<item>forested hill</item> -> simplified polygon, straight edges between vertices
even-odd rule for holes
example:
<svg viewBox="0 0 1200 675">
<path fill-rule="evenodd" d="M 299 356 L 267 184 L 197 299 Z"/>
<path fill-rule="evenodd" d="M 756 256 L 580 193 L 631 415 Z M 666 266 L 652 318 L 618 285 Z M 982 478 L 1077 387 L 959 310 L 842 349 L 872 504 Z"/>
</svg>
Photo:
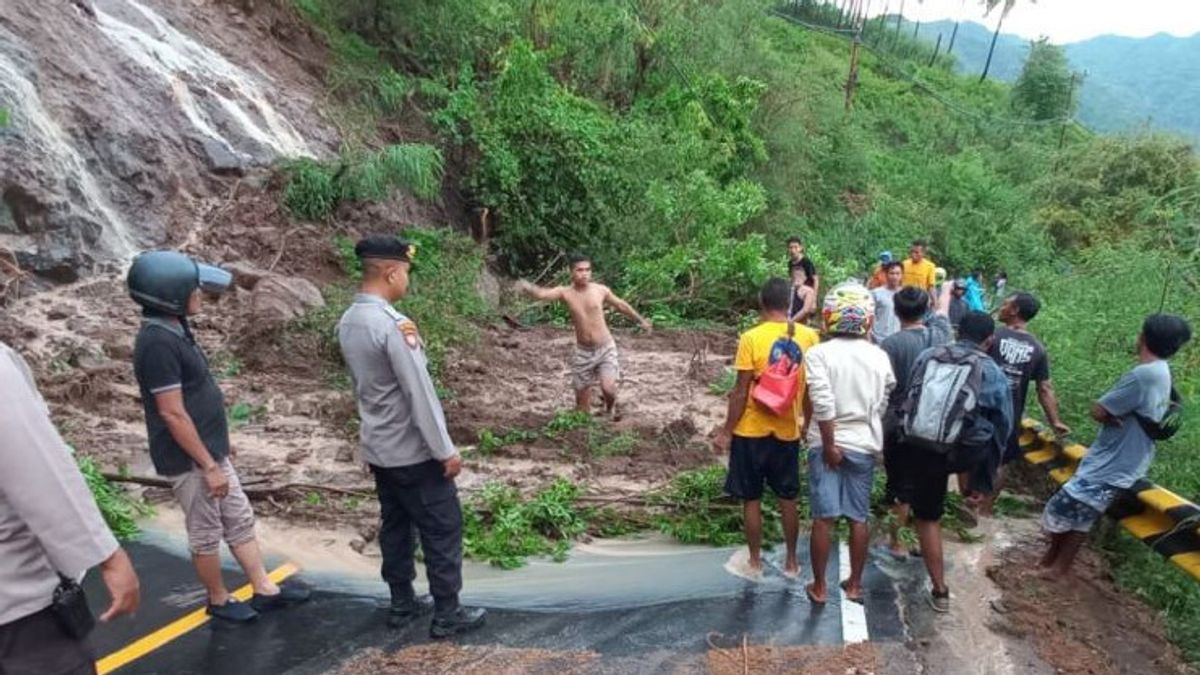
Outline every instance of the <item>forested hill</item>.
<svg viewBox="0 0 1200 675">
<path fill-rule="evenodd" d="M 1080 93 L 1079 119 L 1089 127 L 1099 132 L 1121 132 L 1149 127 L 1179 133 L 1195 140 L 1200 138 L 1200 57 L 1200 34 L 1185 38 L 1160 34 L 1145 38 L 1105 35 L 1063 46 L 1072 69 L 1087 74 Z M 984 67 L 993 29 L 971 22 L 962 22 L 953 49 L 957 70 L 965 74 L 979 74 Z M 1000 33 L 989 76 L 1008 82 L 1016 81 L 1028 52 L 1029 41 L 1015 35 Z M 921 25 L 918 36 L 929 41 L 936 41 L 938 34 L 943 34 L 943 49 L 953 30 L 953 21 L 940 21 Z M 914 27 L 910 24 L 906 27 L 910 35 Z"/>
</svg>

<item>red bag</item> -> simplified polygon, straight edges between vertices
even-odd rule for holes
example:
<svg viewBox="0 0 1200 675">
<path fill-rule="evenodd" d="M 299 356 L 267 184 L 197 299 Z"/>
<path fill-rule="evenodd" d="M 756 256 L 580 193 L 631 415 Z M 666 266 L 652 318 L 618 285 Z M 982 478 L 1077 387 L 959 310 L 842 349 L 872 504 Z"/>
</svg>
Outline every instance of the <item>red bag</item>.
<svg viewBox="0 0 1200 675">
<path fill-rule="evenodd" d="M 795 329 L 791 318 L 795 293 L 793 292 L 789 301 L 787 337 L 778 339 L 772 346 L 770 362 L 767 368 L 758 378 L 751 392 L 752 399 L 767 408 L 774 414 L 781 417 L 791 415 L 799 387 L 799 371 L 802 355 L 798 345 L 793 340 Z"/>
<path fill-rule="evenodd" d="M 785 354 L 767 368 L 758 379 L 752 391 L 752 399 L 767 408 L 777 416 L 784 417 L 792 413 L 793 405 L 799 389 L 799 364 L 792 361 L 791 357 Z"/>
</svg>

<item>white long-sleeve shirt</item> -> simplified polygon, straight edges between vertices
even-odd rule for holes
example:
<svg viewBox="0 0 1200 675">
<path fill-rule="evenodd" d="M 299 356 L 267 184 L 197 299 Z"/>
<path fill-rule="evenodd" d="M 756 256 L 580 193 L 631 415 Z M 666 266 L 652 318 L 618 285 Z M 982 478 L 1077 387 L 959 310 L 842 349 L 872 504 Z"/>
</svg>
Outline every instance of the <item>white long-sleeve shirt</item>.
<svg viewBox="0 0 1200 675">
<path fill-rule="evenodd" d="M 804 356 L 808 393 L 812 403 L 814 421 L 834 421 L 836 443 L 844 450 L 865 453 L 879 453 L 883 446 L 882 416 L 887 405 L 888 397 L 896 382 L 887 353 L 865 339 L 835 338 L 811 348 Z M 811 447 L 821 446 L 820 430 L 815 422 L 809 427 L 808 442 Z"/>
<path fill-rule="evenodd" d="M 49 607 L 60 573 L 74 578 L 110 557 L 119 546 L 105 523 L 72 456 L 51 421 L 46 404 L 38 392 L 28 366 L 18 354 L 0 342 L 0 626 Z"/>
</svg>

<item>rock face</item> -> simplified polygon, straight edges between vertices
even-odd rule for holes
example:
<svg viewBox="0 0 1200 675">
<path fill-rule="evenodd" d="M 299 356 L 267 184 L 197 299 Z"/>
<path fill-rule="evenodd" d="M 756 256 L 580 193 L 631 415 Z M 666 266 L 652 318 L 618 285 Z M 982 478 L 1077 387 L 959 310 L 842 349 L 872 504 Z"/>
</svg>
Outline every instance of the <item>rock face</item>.
<svg viewBox="0 0 1200 675">
<path fill-rule="evenodd" d="M 182 245 L 201 224 L 205 205 L 229 192 L 223 183 L 253 167 L 268 165 L 282 158 L 325 154 L 335 138 L 315 109 L 324 85 L 282 49 L 274 37 L 284 11 L 274 6 L 271 16 L 245 16 L 233 5 L 170 0 L 80 0 L 74 3 L 37 0 L 4 0 L 0 18 L 0 104 L 8 124 L 0 130 L 0 253 L 11 252 L 21 269 L 53 282 L 69 282 L 107 266 L 120 267 L 140 248 Z"/>
</svg>

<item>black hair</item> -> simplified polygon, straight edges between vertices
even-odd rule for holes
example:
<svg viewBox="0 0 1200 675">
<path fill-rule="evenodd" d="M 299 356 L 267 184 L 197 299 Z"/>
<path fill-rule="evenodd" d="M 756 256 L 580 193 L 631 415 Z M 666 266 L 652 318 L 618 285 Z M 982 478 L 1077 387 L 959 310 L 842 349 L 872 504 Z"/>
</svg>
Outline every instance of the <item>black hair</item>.
<svg viewBox="0 0 1200 675">
<path fill-rule="evenodd" d="M 786 244 L 789 245 L 793 243 L 803 245 L 803 242 L 801 238 L 797 236 L 791 236 L 786 240 Z"/>
<path fill-rule="evenodd" d="M 759 300 L 761 308 L 766 311 L 788 312 L 792 291 L 790 283 L 780 277 L 772 277 L 765 282 L 759 293 Z"/>
<path fill-rule="evenodd" d="M 1171 357 L 1191 339 L 1191 329 L 1186 320 L 1179 316 L 1169 314 L 1157 313 L 1148 316 L 1143 322 L 1142 333 L 1143 341 L 1148 350 L 1160 358 L 1167 359 Z"/>
<path fill-rule="evenodd" d="M 958 337 L 979 345 L 992 337 L 995 331 L 995 323 L 992 317 L 987 313 L 978 311 L 970 311 L 962 317 L 958 330 Z"/>
<path fill-rule="evenodd" d="M 909 246 L 914 247 L 920 247 L 924 250 L 927 246 L 925 241 L 921 239 L 914 239 Z"/>
<path fill-rule="evenodd" d="M 898 268 L 903 269 L 903 265 L 900 261 L 892 260 L 892 261 L 885 263 L 881 265 L 882 270 L 886 273 L 894 268 Z"/>
<path fill-rule="evenodd" d="M 582 253 L 573 253 L 568 256 L 569 269 L 573 270 L 580 263 L 586 262 L 591 263 L 592 259 L 590 256 Z"/>
<path fill-rule="evenodd" d="M 1030 321 L 1037 315 L 1040 310 L 1040 303 L 1036 297 L 1027 292 L 1018 292 L 1010 298 L 1018 317 L 1024 321 Z"/>
<path fill-rule="evenodd" d="M 896 293 L 894 297 L 894 311 L 900 320 L 906 322 L 913 322 L 921 320 L 928 310 L 930 300 L 929 295 L 925 290 L 911 286 L 906 286 Z"/>
</svg>

